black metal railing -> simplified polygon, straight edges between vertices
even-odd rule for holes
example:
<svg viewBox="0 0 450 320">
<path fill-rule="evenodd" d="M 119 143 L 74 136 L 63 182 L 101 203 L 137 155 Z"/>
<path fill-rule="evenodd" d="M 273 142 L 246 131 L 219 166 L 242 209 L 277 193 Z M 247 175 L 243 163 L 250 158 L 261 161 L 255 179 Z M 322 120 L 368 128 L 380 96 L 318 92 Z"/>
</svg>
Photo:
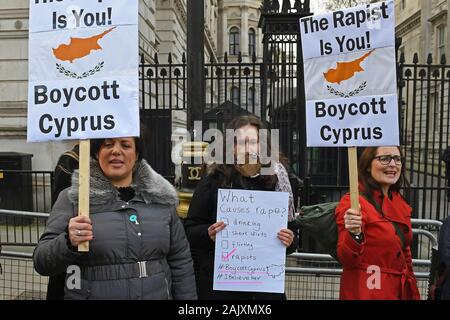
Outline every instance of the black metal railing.
<svg viewBox="0 0 450 320">
<path fill-rule="evenodd" d="M 446 64 L 445 56 L 441 57 L 439 63 L 435 64 L 431 55 L 429 55 L 425 64 L 420 64 L 416 53 L 411 64 L 406 63 L 403 54 L 399 62 L 399 88 L 400 114 L 401 142 L 406 160 L 406 167 L 409 180 L 417 194 L 416 201 L 417 218 L 430 218 L 440 220 L 446 217 L 449 213 L 449 202 L 445 165 L 442 156 L 444 152 L 450 145 L 450 123 L 449 110 L 450 102 L 449 98 L 450 92 L 450 65 Z"/>
<path fill-rule="evenodd" d="M 209 63 L 205 64 L 205 72 L 206 104 L 203 109 L 203 130 L 214 128 L 224 130 L 227 123 L 236 116 L 247 114 L 253 114 L 263 118 L 263 111 L 261 107 L 261 64 L 257 62 L 255 54 L 253 54 L 250 61 L 244 63 L 240 51 L 235 59 L 229 61 L 229 55 L 225 53 L 223 63 L 218 63 L 211 59 Z"/>
<path fill-rule="evenodd" d="M 182 110 L 186 109 L 186 60 L 184 52 L 181 57 L 181 63 L 173 63 L 172 53 L 167 56 L 167 63 L 164 64 L 160 63 L 160 57 L 155 53 L 152 63 L 146 62 L 143 53 L 141 56 L 141 63 L 139 67 L 140 91 L 141 95 L 140 108 L 144 110 Z"/>
<path fill-rule="evenodd" d="M 45 229 L 46 221 L 49 215 L 48 213 L 27 212 L 10 210 L 0 209 L 0 263 L 2 270 L 0 274 L 0 300 L 30 300 L 35 299 L 40 300 L 45 299 L 47 288 L 47 277 L 43 277 L 36 273 L 33 266 L 32 257 L 33 252 L 41 235 Z"/>
<path fill-rule="evenodd" d="M 175 184 L 175 169 L 171 159 L 172 143 L 172 138 L 173 112 L 185 110 L 187 101 L 186 100 L 186 60 L 184 52 L 181 57 L 181 63 L 174 63 L 171 53 L 168 55 L 166 64 L 159 63 L 160 57 L 155 53 L 152 64 L 145 61 L 144 55 L 141 56 L 141 63 L 139 68 L 140 90 L 141 95 L 140 104 L 140 113 L 141 123 L 146 127 L 146 149 L 144 157 L 151 164 L 153 168 L 171 182 Z"/>
<path fill-rule="evenodd" d="M 252 113 L 268 121 L 272 128 L 279 129 L 281 150 L 289 159 L 296 175 L 300 175 L 301 167 L 314 185 L 335 185 L 339 188 L 348 183 L 346 148 L 308 148 L 306 164 L 301 156 L 301 129 L 304 125 L 299 117 L 301 103 L 297 100 L 298 88 L 301 84 L 296 81 L 299 70 L 295 52 L 298 51 L 298 36 L 294 34 L 275 34 L 266 35 L 266 45 L 263 62 L 257 61 L 255 55 L 245 61 L 240 54 L 232 57 L 225 54 L 223 62 L 217 62 L 212 59 L 205 66 L 205 104 L 203 110 L 202 129 L 214 128 L 223 129 L 228 121 L 238 115 Z M 450 144 L 449 96 L 450 92 L 450 67 L 442 57 L 440 64 L 434 64 L 430 55 L 426 64 L 419 64 L 416 54 L 412 63 L 405 63 L 404 56 L 400 57 L 398 67 L 401 141 L 406 158 L 407 177 L 414 192 L 415 218 L 429 218 L 441 220 L 449 214 L 450 190 L 442 155 Z M 183 54 L 180 63 L 172 63 L 172 56 L 168 55 L 166 64 L 159 63 L 159 57 L 155 55 L 153 63 L 142 63 L 140 67 L 141 81 L 141 117 L 151 129 L 147 157 L 152 165 L 172 182 L 174 175 L 174 166 L 171 159 L 173 111 L 186 109 L 186 60 Z M 318 198 L 315 194 L 311 194 L 310 204 Z"/>
<path fill-rule="evenodd" d="M 52 203 L 53 172 L 49 171 L 8 170 L 0 170 L 0 209 L 7 209 L 24 211 L 45 212 L 50 212 Z"/>
</svg>

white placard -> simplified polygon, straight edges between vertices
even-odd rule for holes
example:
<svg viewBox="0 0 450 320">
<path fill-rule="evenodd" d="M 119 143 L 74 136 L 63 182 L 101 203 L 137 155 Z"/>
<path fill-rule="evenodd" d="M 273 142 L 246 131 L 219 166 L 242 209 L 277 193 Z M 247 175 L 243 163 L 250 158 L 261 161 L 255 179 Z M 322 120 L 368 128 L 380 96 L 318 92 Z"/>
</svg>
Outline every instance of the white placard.
<svg viewBox="0 0 450 320">
<path fill-rule="evenodd" d="M 68 0 L 54 1 L 30 0 L 29 72 L 28 115 L 28 142 L 73 139 L 107 138 L 139 135 L 138 32 L 138 0 L 84 0 L 72 1 Z"/>
<path fill-rule="evenodd" d="M 217 221 L 223 221 L 227 224 L 226 228 L 217 234 L 216 239 L 213 289 L 216 290 L 284 293 L 286 248 L 277 237 L 277 233 L 287 226 L 289 194 L 285 192 L 278 192 L 243 190 L 224 189 L 218 189 Z"/>
<path fill-rule="evenodd" d="M 365 5 L 320 15 L 308 17 L 300 20 L 303 54 L 304 59 L 307 131 L 307 146 L 334 147 L 399 145 L 398 105 L 396 75 L 394 1 L 389 1 Z"/>
<path fill-rule="evenodd" d="M 319 57 L 342 54 L 391 46 L 395 43 L 395 27 L 394 4 L 393 0 L 363 5 L 327 13 L 307 17 L 300 20 L 300 26 L 301 30 L 303 58 L 306 60 Z"/>
</svg>

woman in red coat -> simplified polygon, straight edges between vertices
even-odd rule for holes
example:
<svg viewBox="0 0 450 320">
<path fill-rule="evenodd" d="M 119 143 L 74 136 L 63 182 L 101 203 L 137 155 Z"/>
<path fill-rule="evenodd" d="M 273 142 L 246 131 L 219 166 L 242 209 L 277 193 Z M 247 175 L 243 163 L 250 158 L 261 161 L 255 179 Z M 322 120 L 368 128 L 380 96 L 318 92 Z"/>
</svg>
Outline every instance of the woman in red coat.
<svg viewBox="0 0 450 320">
<path fill-rule="evenodd" d="M 336 219 L 338 227 L 338 238 L 337 255 L 343 267 L 340 288 L 340 299 L 351 299 L 416 300 L 420 299 L 416 279 L 413 272 L 410 245 L 412 241 L 411 216 L 411 208 L 399 192 L 400 188 L 406 183 L 400 149 L 396 147 L 371 147 L 365 149 L 360 158 L 358 165 L 360 200 L 360 210 L 351 210 L 350 197 L 347 193 L 341 200 L 336 210 Z"/>
</svg>

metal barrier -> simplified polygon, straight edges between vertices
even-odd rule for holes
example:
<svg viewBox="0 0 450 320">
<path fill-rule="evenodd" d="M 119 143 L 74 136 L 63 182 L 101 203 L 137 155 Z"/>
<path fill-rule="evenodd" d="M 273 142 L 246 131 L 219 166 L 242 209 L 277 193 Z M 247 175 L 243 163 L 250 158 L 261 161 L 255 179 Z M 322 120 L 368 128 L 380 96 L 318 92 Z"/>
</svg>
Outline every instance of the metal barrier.
<svg viewBox="0 0 450 320">
<path fill-rule="evenodd" d="M 413 230 L 414 237 L 413 242 L 417 244 L 417 251 L 415 255 L 413 251 L 413 257 L 420 259 L 426 259 L 431 261 L 431 255 L 433 251 L 432 249 L 438 247 L 438 235 L 442 222 L 437 220 L 417 219 L 411 219 Z"/>
<path fill-rule="evenodd" d="M 342 271 L 342 267 L 334 258 L 327 254 L 295 253 L 288 256 L 286 271 L 286 282 L 285 280 L 287 298 L 291 300 L 334 300 L 339 299 L 340 278 Z M 423 247 L 422 252 L 427 252 L 426 257 L 419 259 L 413 259 L 413 266 L 418 286 L 422 299 L 427 299 L 428 293 L 429 276 L 431 265 L 431 248 L 438 248 L 437 234 L 443 222 L 432 220 L 411 219 L 413 227 L 413 234 L 418 236 L 419 245 Z"/>
<path fill-rule="evenodd" d="M 45 228 L 46 221 L 49 215 L 48 213 L 41 213 L 0 209 L 0 263 L 2 271 L 0 274 L 0 300 L 20 300 L 45 299 L 47 287 L 47 277 L 43 277 L 34 271 L 32 259 L 32 252 Z"/>
<path fill-rule="evenodd" d="M 0 209 L 0 245 L 13 246 L 35 246 L 38 242 L 40 236 L 45 228 L 46 221 L 49 215 L 48 213 L 43 213 Z"/>
<path fill-rule="evenodd" d="M 0 263 L 2 266 L 3 271 L 0 275 L 0 300 L 44 300 L 46 296 L 48 278 L 40 275 L 33 269 L 32 253 L 5 251 L 0 252 Z"/>
<path fill-rule="evenodd" d="M 340 279 L 342 272 L 342 266 L 328 254 L 321 254 L 293 253 L 289 256 L 288 267 L 286 267 L 286 272 L 285 289 L 288 300 L 339 300 Z M 413 259 L 413 266 L 419 289 L 422 299 L 427 299 L 428 293 L 428 288 L 429 272 L 431 265 L 431 260 L 421 260 Z M 298 268 L 291 265 L 300 265 Z"/>
<path fill-rule="evenodd" d="M 33 224 L 24 226 L 9 225 L 0 225 L 0 242 L 3 246 L 0 256 L 0 263 L 3 267 L 3 272 L 0 276 L 0 300 L 25 299 L 45 299 L 48 279 L 37 274 L 34 270 L 32 262 L 32 251 L 45 227 L 45 221 L 49 215 L 45 213 L 35 213 L 6 210 L 0 210 L 0 217 L 10 216 L 5 221 L 16 222 L 12 219 L 31 218 L 35 220 Z M 330 300 L 339 299 L 340 276 L 343 270 L 340 264 L 329 255 L 325 254 L 303 253 L 294 253 L 287 257 L 285 286 L 287 298 L 291 300 Z M 417 220 L 412 220 L 413 226 L 423 228 L 421 229 L 414 228 L 413 233 L 419 237 L 419 241 L 426 248 L 437 247 L 437 233 L 442 223 L 438 221 L 428 220 Z M 431 263 L 431 252 L 426 258 L 418 259 L 413 259 L 413 265 L 422 299 L 426 299 L 428 292 L 428 282 Z"/>
</svg>

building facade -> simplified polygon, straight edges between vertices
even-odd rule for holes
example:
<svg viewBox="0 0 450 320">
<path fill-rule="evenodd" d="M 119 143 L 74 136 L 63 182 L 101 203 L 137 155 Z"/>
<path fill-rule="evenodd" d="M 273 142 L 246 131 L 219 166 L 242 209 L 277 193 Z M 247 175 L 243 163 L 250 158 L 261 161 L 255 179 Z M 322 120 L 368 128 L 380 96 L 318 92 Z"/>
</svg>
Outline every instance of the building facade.
<svg viewBox="0 0 450 320">
<path fill-rule="evenodd" d="M 450 37 L 447 27 L 450 21 L 450 17 L 448 13 L 450 6 L 450 1 L 446 0 L 395 0 L 396 24 L 396 36 L 402 38 L 402 44 L 399 50 L 405 54 L 406 61 L 412 61 L 414 53 L 418 53 L 419 58 L 419 62 L 423 63 L 426 61 L 429 54 L 433 55 L 435 61 L 439 62 L 441 56 L 444 54 L 449 58 L 449 49 Z"/>
</svg>

